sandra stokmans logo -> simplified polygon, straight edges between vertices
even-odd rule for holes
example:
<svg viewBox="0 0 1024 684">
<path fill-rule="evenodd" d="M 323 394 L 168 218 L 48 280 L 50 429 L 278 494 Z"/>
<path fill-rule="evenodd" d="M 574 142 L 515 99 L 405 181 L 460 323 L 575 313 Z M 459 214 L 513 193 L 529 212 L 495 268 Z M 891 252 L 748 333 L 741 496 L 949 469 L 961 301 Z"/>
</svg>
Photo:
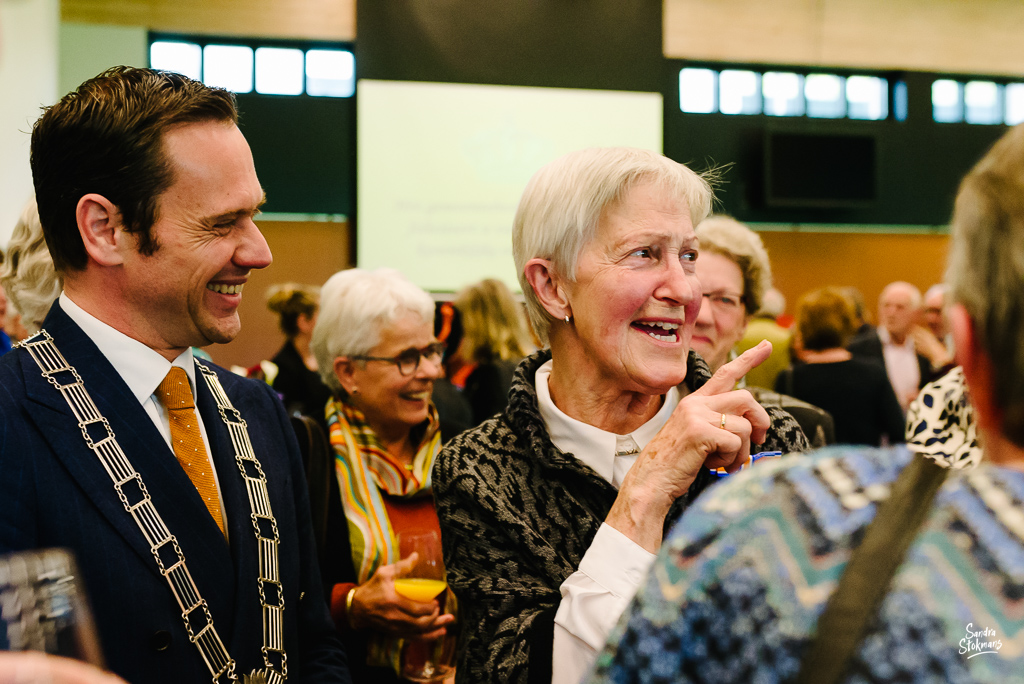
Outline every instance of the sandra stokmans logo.
<svg viewBox="0 0 1024 684">
<path fill-rule="evenodd" d="M 979 655 L 997 653 L 1002 647 L 1002 642 L 998 637 L 996 630 L 990 628 L 986 628 L 982 630 L 975 630 L 972 622 L 966 626 L 966 636 L 959 643 L 959 651 L 960 655 L 971 654 L 966 656 L 969 659 Z"/>
</svg>

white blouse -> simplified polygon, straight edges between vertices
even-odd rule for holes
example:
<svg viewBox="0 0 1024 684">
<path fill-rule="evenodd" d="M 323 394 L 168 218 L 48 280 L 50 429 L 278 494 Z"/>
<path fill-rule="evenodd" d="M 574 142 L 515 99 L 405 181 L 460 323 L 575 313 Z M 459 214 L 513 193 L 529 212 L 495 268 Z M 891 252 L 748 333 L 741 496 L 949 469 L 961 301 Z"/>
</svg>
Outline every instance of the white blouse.
<svg viewBox="0 0 1024 684">
<path fill-rule="evenodd" d="M 589 671 L 612 629 L 637 591 L 655 556 L 609 525 L 603 523 L 584 556 L 577 571 L 568 577 L 560 587 L 562 597 L 555 619 L 552 670 L 552 684 L 578 684 Z M 673 388 L 666 393 L 662 407 L 652 419 L 628 435 L 616 435 L 574 419 L 563 413 L 552 401 L 548 384 L 553 362 L 548 361 L 537 370 L 535 380 L 540 413 L 553 444 L 562 451 L 574 455 L 617 489 L 643 449 L 665 424 L 680 400 L 679 390 Z"/>
</svg>

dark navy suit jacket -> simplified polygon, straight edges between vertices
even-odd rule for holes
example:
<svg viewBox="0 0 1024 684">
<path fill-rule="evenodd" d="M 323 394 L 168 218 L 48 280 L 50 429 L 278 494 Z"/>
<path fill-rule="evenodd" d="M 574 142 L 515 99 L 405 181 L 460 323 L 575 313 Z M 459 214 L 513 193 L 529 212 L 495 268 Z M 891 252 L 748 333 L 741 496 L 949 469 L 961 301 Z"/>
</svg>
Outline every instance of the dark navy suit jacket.
<svg viewBox="0 0 1024 684">
<path fill-rule="evenodd" d="M 857 357 L 875 361 L 885 368 L 883 345 L 876 329 L 859 334 L 852 339 L 847 346 L 847 350 Z M 920 374 L 919 389 L 935 378 L 929 359 L 918 352 L 916 356 Z"/>
<path fill-rule="evenodd" d="M 108 668 L 135 684 L 208 682 L 212 679 L 195 646 L 189 642 L 180 610 L 134 520 L 123 507 L 105 470 L 87 445 L 62 395 L 42 377 L 40 369 L 25 350 L 17 350 L 0 358 L 0 553 L 43 547 L 67 547 L 75 553 L 95 617 Z M 229 434 L 198 370 L 196 403 L 206 429 L 224 500 L 230 540 L 229 545 L 151 419 L 105 357 L 77 325 L 55 304 L 43 324 L 68 362 L 76 368 L 102 415 L 106 416 L 119 443 L 146 484 L 156 508 L 180 546 L 197 587 L 209 606 L 215 625 L 241 675 L 262 666 L 263 629 L 257 581 L 257 551 L 247 495 L 236 464 Z M 267 477 L 270 500 L 280 535 L 279 559 L 285 604 L 285 641 L 289 682 L 350 682 L 343 652 L 323 598 L 300 455 L 290 426 L 276 394 L 265 384 L 241 378 L 214 366 L 229 398 L 247 423 L 253 447 Z"/>
</svg>

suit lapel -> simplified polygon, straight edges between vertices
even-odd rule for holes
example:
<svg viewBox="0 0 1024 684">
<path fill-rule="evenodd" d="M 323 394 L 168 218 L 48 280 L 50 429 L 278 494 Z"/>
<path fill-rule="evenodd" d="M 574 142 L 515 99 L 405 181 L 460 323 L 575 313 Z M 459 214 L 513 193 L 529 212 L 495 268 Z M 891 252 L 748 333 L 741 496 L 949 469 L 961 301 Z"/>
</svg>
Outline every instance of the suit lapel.
<svg viewBox="0 0 1024 684">
<path fill-rule="evenodd" d="M 218 573 L 210 571 L 231 562 L 227 545 L 192 484 L 150 418 L 128 387 L 92 341 L 58 306 L 54 305 L 44 324 L 64 358 L 76 369 L 99 411 L 108 421 L 117 441 L 146 486 L 155 507 L 170 531 L 177 539 L 199 590 L 213 606 L 213 591 L 223 589 L 216 580 Z M 88 448 L 74 416 L 62 395 L 43 377 L 39 368 L 27 353 L 22 353 L 21 360 L 26 380 L 27 412 L 67 471 L 79 484 L 83 493 L 131 548 L 143 558 L 155 574 L 159 572 L 149 546 L 133 518 L 123 507 L 110 477 L 95 454 Z"/>
</svg>

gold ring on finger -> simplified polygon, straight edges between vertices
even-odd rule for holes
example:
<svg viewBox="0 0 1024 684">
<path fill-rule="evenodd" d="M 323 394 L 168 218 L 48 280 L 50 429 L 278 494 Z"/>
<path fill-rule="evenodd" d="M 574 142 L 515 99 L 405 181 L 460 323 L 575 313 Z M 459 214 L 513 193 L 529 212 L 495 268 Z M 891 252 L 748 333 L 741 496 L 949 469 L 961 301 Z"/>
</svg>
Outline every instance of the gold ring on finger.
<svg viewBox="0 0 1024 684">
<path fill-rule="evenodd" d="M 727 414 L 723 413 L 721 414 L 720 427 L 723 431 L 726 427 Z"/>
</svg>

